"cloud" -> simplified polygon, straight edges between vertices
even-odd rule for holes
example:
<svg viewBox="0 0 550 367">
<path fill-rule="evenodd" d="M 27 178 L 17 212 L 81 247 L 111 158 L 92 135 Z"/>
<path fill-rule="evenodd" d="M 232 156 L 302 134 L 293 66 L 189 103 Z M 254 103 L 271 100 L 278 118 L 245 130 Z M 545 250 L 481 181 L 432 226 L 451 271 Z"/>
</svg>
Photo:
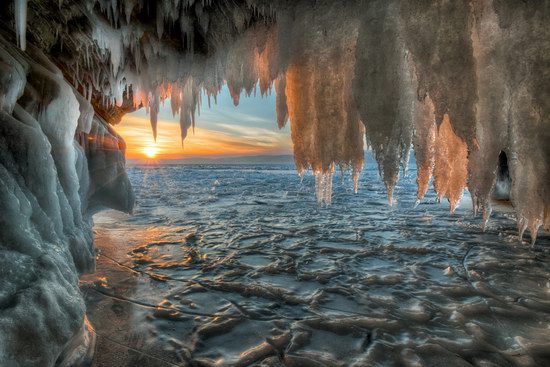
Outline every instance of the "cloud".
<svg viewBox="0 0 550 367">
<path fill-rule="evenodd" d="M 218 102 L 209 108 L 206 95 L 202 97 L 201 114 L 197 116 L 197 124 L 194 135 L 191 128 L 182 148 L 178 116 L 172 117 L 169 99 L 160 108 L 157 130 L 158 134 L 156 145 L 153 140 L 152 131 L 148 117 L 143 109 L 125 116 L 120 124 L 116 126 L 116 130 L 123 136 L 127 144 L 127 157 L 132 158 L 142 158 L 146 156 L 144 150 L 148 147 L 155 147 L 157 151 L 157 157 L 161 159 L 177 159 L 193 156 L 201 156 L 284 154 L 289 154 L 293 151 L 288 126 L 281 130 L 277 129 L 275 110 L 275 95 L 264 98 L 257 96 L 242 98 L 238 107 L 234 107 L 232 99 L 225 86 L 218 96 Z"/>
<path fill-rule="evenodd" d="M 236 155 L 267 154 L 287 154 L 291 152 L 291 143 L 288 133 L 272 131 L 267 129 L 220 123 L 205 124 L 209 128 L 196 127 L 194 135 L 191 128 L 182 149 L 179 124 L 173 121 L 162 119 L 158 121 L 158 132 L 156 144 L 154 141 L 148 117 L 130 114 L 125 116 L 120 124 L 115 127 L 117 131 L 127 142 L 127 158 L 145 158 L 144 150 L 148 147 L 154 146 L 157 150 L 157 158 L 162 159 L 177 159 L 197 155 Z"/>
</svg>

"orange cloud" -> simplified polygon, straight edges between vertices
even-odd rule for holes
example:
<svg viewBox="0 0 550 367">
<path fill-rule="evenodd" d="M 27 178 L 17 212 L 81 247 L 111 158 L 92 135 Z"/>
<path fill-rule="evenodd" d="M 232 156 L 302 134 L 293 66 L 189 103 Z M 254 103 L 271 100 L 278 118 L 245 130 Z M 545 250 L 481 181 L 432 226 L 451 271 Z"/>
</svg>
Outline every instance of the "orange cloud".
<svg viewBox="0 0 550 367">
<path fill-rule="evenodd" d="M 292 149 L 289 134 L 283 134 L 264 128 L 247 127 L 235 124 L 218 124 L 221 131 L 210 129 L 201 128 L 199 120 L 194 135 L 191 130 L 182 147 L 179 123 L 159 119 L 157 139 L 155 144 L 148 117 L 137 116 L 129 114 L 124 117 L 120 124 L 116 126 L 117 132 L 125 139 L 127 147 L 126 154 L 128 159 L 149 159 L 153 158 L 163 160 L 179 159 L 191 156 L 253 155 L 262 154 L 288 154 Z"/>
</svg>

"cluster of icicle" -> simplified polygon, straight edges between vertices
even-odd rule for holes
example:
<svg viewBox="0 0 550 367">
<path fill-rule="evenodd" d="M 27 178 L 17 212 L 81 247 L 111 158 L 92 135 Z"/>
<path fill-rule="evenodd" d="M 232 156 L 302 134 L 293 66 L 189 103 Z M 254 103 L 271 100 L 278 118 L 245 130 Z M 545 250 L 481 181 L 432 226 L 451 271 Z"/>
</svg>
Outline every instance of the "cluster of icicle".
<svg viewBox="0 0 550 367">
<path fill-rule="evenodd" d="M 259 86 L 262 95 L 276 90 L 278 123 L 281 128 L 290 119 L 296 166 L 299 173 L 311 169 L 316 176 L 318 200 L 330 204 L 333 172 L 337 166 L 351 169 L 355 182 L 363 165 L 363 135 L 376 159 L 391 202 L 395 185 L 406 166 L 413 145 L 417 164 L 418 200 L 423 199 L 431 180 L 439 199 L 449 199 L 451 212 L 455 210 L 466 187 L 470 191 L 476 212 L 482 212 L 485 226 L 491 211 L 490 197 L 494 187 L 499 154 L 504 151 L 508 157 L 512 181 L 511 196 L 516 212 L 520 233 L 529 228 L 533 241 L 540 226 L 550 228 L 550 160 L 549 91 L 550 37 L 546 20 L 550 14 L 549 6 L 508 1 L 478 0 L 471 2 L 372 0 L 313 4 L 309 1 L 273 2 L 268 6 L 261 1 L 235 2 L 231 12 L 215 12 L 217 4 L 201 1 L 158 1 L 155 13 L 156 34 L 134 21 L 143 3 L 133 0 L 99 0 L 103 18 L 90 5 L 88 17 L 93 27 L 93 44 L 83 36 L 81 58 L 72 65 L 76 82 L 101 92 L 108 103 L 120 104 L 131 85 L 133 105 L 149 108 L 154 135 L 159 104 L 169 97 L 175 114 L 180 114 L 182 140 L 193 123 L 202 90 L 215 97 L 223 84 L 227 83 L 236 105 L 243 90 L 249 95 Z M 166 40 L 167 30 L 179 28 L 187 52 L 182 52 Z M 193 39 L 197 31 L 214 52 L 193 55 Z M 24 16 L 17 13 L 18 32 L 24 29 Z M 111 66 L 104 69 L 90 61 L 99 60 Z M 257 16 L 264 17 L 265 22 L 251 22 Z"/>
</svg>

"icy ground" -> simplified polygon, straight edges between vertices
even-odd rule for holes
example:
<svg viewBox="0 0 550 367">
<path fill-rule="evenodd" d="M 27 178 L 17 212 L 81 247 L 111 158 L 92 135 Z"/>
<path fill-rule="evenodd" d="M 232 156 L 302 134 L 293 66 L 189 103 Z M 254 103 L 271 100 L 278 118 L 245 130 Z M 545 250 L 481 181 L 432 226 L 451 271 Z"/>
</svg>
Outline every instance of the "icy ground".
<svg viewBox="0 0 550 367">
<path fill-rule="evenodd" d="M 465 197 L 454 216 L 448 213 L 448 203 L 437 204 L 432 193 L 415 209 L 415 171 L 399 182 L 394 196 L 399 202 L 389 209 L 385 189 L 374 167 L 368 167 L 361 176 L 359 193 L 354 195 L 351 183 L 340 185 L 335 174 L 333 206 L 321 209 L 312 194 L 314 177 L 306 176 L 303 185 L 292 167 L 274 166 L 254 167 L 184 166 L 176 167 L 130 167 L 129 173 L 138 201 L 133 217 L 109 211 L 95 216 L 96 244 L 100 251 L 97 272 L 82 278 L 81 288 L 85 296 L 89 319 L 97 333 L 95 366 L 227 366 L 350 366 L 394 365 L 461 366 L 545 366 L 550 362 L 550 235 L 541 233 L 535 249 L 518 243 L 512 213 L 495 212 L 485 234 L 479 229 L 480 221 L 471 219 L 470 197 Z"/>
</svg>

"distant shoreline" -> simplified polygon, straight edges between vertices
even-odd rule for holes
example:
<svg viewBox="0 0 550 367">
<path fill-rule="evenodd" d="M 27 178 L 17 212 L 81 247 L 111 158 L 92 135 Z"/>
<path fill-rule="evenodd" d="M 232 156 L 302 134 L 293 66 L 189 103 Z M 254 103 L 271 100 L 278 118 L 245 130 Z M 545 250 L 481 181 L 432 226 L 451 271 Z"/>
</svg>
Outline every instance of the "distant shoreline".
<svg viewBox="0 0 550 367">
<path fill-rule="evenodd" d="M 155 165 L 162 166 L 193 165 L 283 165 L 281 164 L 295 166 L 294 157 L 291 155 L 245 155 L 241 156 L 215 157 L 192 157 L 180 159 L 127 159 L 126 163 L 129 166 Z M 376 164 L 371 155 L 365 155 L 365 165 Z"/>
<path fill-rule="evenodd" d="M 152 164 L 159 165 L 194 165 L 198 164 L 217 165 L 229 165 L 242 164 L 250 165 L 259 164 L 286 164 L 295 165 L 293 155 L 259 155 L 255 156 L 240 156 L 218 157 L 192 157 L 181 159 L 168 159 L 164 160 L 160 159 L 152 159 L 148 160 L 144 159 L 127 159 L 127 165 L 148 165 Z"/>
</svg>

